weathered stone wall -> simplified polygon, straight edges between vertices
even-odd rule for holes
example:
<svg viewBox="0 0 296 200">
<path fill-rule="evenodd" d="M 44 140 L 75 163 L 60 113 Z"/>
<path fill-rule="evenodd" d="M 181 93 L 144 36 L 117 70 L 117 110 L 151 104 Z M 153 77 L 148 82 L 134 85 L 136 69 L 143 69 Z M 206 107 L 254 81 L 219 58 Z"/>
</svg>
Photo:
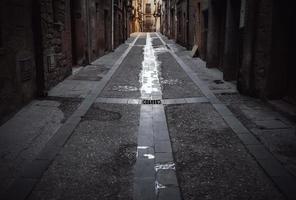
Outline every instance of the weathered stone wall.
<svg viewBox="0 0 296 200">
<path fill-rule="evenodd" d="M 73 47 L 72 55 L 73 65 L 84 65 L 88 63 L 88 44 L 87 33 L 88 35 L 87 26 L 88 26 L 87 22 L 88 16 L 87 18 L 86 0 L 72 0 L 71 5 L 71 9 L 72 9 L 71 13 L 72 23 L 71 21 L 72 28 L 71 26 L 72 32 L 72 49 Z"/>
<path fill-rule="evenodd" d="M 254 66 L 253 64 L 254 60 L 254 56 L 253 52 L 255 43 L 255 37 L 256 21 L 257 5 L 256 0 L 250 0 L 246 2 L 245 9 L 245 15 L 243 25 L 243 41 L 242 54 L 241 66 L 239 72 L 238 80 L 237 84 L 238 88 L 241 93 L 246 94 L 253 96 L 255 95 L 254 72 Z"/>
<path fill-rule="evenodd" d="M 240 15 L 241 5 L 240 1 L 234 0 L 227 0 L 226 16 L 225 33 L 225 42 L 223 56 L 223 76 L 224 80 L 230 81 L 235 80 L 237 79 L 237 75 L 239 68 L 240 60 L 239 62 L 240 56 L 240 30 L 239 31 Z"/>
<path fill-rule="evenodd" d="M 95 60 L 97 58 L 102 55 L 104 55 L 105 45 L 103 41 L 105 36 L 104 33 L 104 7 L 104 2 L 100 1 L 93 0 L 91 1 L 90 2 L 89 8 L 90 22 L 90 39 L 91 43 L 90 44 L 91 52 L 90 57 L 91 61 Z"/>
<path fill-rule="evenodd" d="M 93 0 L 90 9 L 90 13 L 92 21 L 91 30 L 91 35 L 92 41 L 91 45 L 92 51 L 92 60 L 96 59 L 101 56 L 105 54 L 105 52 L 110 51 L 111 49 L 110 42 L 111 44 L 111 36 L 110 38 L 111 32 L 111 17 L 112 19 L 111 12 L 112 14 L 111 7 L 111 1 L 106 2 L 108 1 Z"/>
<path fill-rule="evenodd" d="M 195 23 L 194 40 L 194 44 L 198 46 L 199 56 L 203 59 L 205 60 L 206 58 L 207 37 L 208 27 L 208 0 L 197 0 L 196 3 L 196 9 L 194 12 L 195 17 L 194 21 Z M 195 2 L 194 0 L 190 2 Z"/>
<path fill-rule="evenodd" d="M 1 31 L 0 62 L 0 122 L 7 116 L 15 111 L 21 106 L 30 101 L 35 95 L 37 89 L 36 84 L 36 71 L 33 33 L 32 14 L 32 0 L 27 1 L 17 0 L 12 1 L 8 0 L 2 0 L 0 3 L 0 27 Z"/>
<path fill-rule="evenodd" d="M 223 60 L 224 43 L 225 39 L 225 33 L 226 5 L 226 1 L 224 0 L 209 0 L 209 14 L 208 25 L 207 46 L 207 67 L 212 68 L 214 67 L 218 68 L 222 66 Z"/>
<path fill-rule="evenodd" d="M 188 22 L 189 24 L 188 18 L 189 12 L 188 14 L 187 5 L 187 1 L 185 0 L 181 0 L 177 2 L 177 14 L 176 12 L 177 20 L 177 42 L 186 47 L 187 47 L 188 43 L 188 33 L 187 35 L 188 27 Z"/>
<path fill-rule="evenodd" d="M 115 3 L 114 10 L 114 48 L 118 47 L 123 41 L 124 40 L 123 27 L 123 5 L 124 7 L 123 1 L 118 1 L 116 5 Z"/>
<path fill-rule="evenodd" d="M 189 5 L 188 9 L 189 13 L 188 14 L 188 18 L 189 20 L 187 24 L 188 26 L 188 36 L 187 47 L 188 49 L 192 49 L 192 48 L 196 42 L 196 34 L 198 30 L 197 24 L 198 18 L 198 5 L 196 0 L 189 0 Z"/>
<path fill-rule="evenodd" d="M 41 0 L 42 33 L 43 43 L 44 68 L 45 78 L 45 88 L 49 89 L 54 86 L 61 81 L 71 74 L 72 68 L 72 63 L 71 28 L 70 0 Z"/>
<path fill-rule="evenodd" d="M 260 96 L 264 94 L 264 92 L 266 81 L 267 70 L 270 65 L 271 57 L 272 33 L 272 0 L 262 0 L 257 3 L 258 8 L 257 17 L 257 23 L 255 33 L 256 34 L 254 50 L 254 74 L 255 90 Z"/>
<path fill-rule="evenodd" d="M 262 0 L 254 2 L 250 0 L 247 4 L 244 33 L 243 54 L 242 59 L 242 66 L 240 70 L 239 77 L 238 87 L 241 92 L 255 96 L 259 96 L 264 97 L 266 86 L 267 71 L 270 66 L 271 62 L 272 33 L 272 14 L 273 4 L 272 0 Z"/>
</svg>

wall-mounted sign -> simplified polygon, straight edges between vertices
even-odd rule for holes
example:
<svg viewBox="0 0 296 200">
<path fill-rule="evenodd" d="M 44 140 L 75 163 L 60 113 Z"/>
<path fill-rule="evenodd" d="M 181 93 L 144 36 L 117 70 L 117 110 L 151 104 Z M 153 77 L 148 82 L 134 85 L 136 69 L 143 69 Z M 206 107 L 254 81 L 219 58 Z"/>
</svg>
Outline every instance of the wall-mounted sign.
<svg viewBox="0 0 296 200">
<path fill-rule="evenodd" d="M 32 79 L 33 69 L 33 67 L 32 58 L 30 57 L 22 59 L 20 59 L 18 60 L 18 64 L 20 69 L 21 75 L 21 79 L 23 82 L 28 81 Z"/>
</svg>

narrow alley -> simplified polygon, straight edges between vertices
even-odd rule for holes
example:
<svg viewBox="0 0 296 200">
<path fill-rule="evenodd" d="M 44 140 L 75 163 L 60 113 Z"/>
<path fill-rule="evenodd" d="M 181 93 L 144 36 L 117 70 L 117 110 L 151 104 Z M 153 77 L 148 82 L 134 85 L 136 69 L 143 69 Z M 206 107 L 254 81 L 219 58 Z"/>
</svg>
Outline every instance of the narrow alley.
<svg viewBox="0 0 296 200">
<path fill-rule="evenodd" d="M 290 135 L 290 139 L 295 141 L 293 124 L 257 100 L 239 95 L 231 83 L 215 84 L 221 78 L 218 72 L 207 70 L 201 60 L 189 58 L 188 51 L 158 33 L 139 33 L 133 35 L 113 53 L 106 55 L 80 70 L 50 90 L 47 98 L 33 101 L 0 128 L 1 154 L 1 192 L 6 191 L 5 195 L 6 199 L 170 199 L 285 199 L 281 189 L 290 195 L 294 195 L 295 178 L 277 160 L 277 151 L 273 152 L 277 133 Z M 215 93 L 215 87 L 219 87 L 219 93 Z"/>
<path fill-rule="evenodd" d="M 296 124 L 295 71 L 291 50 L 295 43 L 295 17 L 292 4 L 284 5 L 272 0 L 249 0 L 114 0 L 110 1 L 88 0 L 48 0 L 12 1 L 5 0 L 0 3 L 0 200 L 296 200 Z"/>
</svg>

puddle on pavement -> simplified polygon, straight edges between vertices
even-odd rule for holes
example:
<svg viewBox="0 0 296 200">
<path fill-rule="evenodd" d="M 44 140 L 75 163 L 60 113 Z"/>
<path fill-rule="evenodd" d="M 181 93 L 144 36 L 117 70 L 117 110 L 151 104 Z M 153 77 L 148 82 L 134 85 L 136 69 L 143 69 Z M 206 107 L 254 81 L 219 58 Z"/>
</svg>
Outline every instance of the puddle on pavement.
<svg viewBox="0 0 296 200">
<path fill-rule="evenodd" d="M 162 98 L 162 94 L 160 80 L 159 81 L 160 73 L 160 63 L 157 58 L 155 51 L 152 44 L 152 39 L 149 33 L 148 32 L 146 40 L 146 44 L 144 48 L 144 59 L 142 63 L 142 68 L 139 79 L 141 87 L 140 90 L 142 99 L 160 99 Z"/>
</svg>

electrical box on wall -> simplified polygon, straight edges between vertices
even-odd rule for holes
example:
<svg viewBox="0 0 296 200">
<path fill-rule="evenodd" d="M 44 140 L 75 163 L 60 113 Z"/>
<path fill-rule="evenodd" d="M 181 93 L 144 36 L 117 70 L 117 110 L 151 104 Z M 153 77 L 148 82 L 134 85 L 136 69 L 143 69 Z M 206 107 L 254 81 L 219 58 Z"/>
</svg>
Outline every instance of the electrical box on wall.
<svg viewBox="0 0 296 200">
<path fill-rule="evenodd" d="M 16 59 L 17 73 L 19 78 L 17 79 L 21 82 L 24 82 L 32 80 L 33 76 L 33 71 L 34 65 L 32 56 L 30 52 L 20 52 Z"/>
<path fill-rule="evenodd" d="M 56 65 L 56 54 L 55 54 L 53 49 L 47 49 L 49 50 L 45 50 L 44 55 L 44 62 L 47 68 L 47 72 L 50 73 L 54 71 L 55 71 Z"/>
<path fill-rule="evenodd" d="M 56 64 L 56 60 L 54 54 L 50 54 L 52 55 L 47 55 L 46 60 L 47 65 L 48 69 L 48 72 L 53 72 L 55 68 Z"/>
</svg>

